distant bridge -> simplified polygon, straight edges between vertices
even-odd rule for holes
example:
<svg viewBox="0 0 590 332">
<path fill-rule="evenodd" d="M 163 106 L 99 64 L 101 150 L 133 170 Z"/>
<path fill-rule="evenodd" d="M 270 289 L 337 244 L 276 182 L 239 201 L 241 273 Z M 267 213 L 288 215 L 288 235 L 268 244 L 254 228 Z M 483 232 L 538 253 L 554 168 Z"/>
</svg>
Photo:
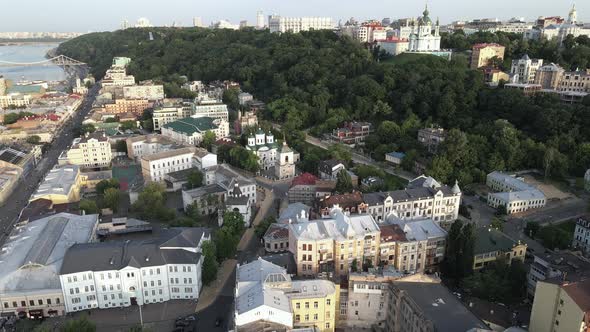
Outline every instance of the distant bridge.
<svg viewBox="0 0 590 332">
<path fill-rule="evenodd" d="M 25 63 L 21 63 L 4 61 L 0 60 L 0 67 L 11 67 L 24 66 L 28 67 L 35 66 L 58 66 L 62 67 L 69 66 L 86 66 L 87 64 L 66 56 L 64 55 L 60 55 L 46 60 L 35 62 Z"/>
</svg>

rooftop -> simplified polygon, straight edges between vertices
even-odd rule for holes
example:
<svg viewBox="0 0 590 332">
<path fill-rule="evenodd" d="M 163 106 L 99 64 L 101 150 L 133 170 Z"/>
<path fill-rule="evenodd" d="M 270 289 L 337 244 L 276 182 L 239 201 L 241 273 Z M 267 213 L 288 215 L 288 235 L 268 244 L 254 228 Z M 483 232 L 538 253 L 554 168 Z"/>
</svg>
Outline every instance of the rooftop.
<svg viewBox="0 0 590 332">
<path fill-rule="evenodd" d="M 343 207 L 357 206 L 363 203 L 363 195 L 359 192 L 354 192 L 350 193 L 329 196 L 325 198 L 320 200 L 319 205 L 324 208 L 327 207 L 332 207 L 336 205 Z"/>
<path fill-rule="evenodd" d="M 490 330 L 487 326 L 467 309 L 449 290 L 439 283 L 407 282 L 403 282 L 393 281 L 394 286 L 407 294 L 422 311 L 428 320 L 432 321 L 436 331 L 446 331 L 465 332 L 475 328 Z"/>
<path fill-rule="evenodd" d="M 189 154 L 194 154 L 196 151 L 196 147 L 184 147 L 182 148 L 159 152 L 147 155 L 142 156 L 142 160 L 151 161 L 153 161 L 182 155 Z"/>
<path fill-rule="evenodd" d="M 197 249 L 201 241 L 210 235 L 207 228 L 173 228 L 160 233 L 155 237 L 143 240 L 131 240 L 95 243 L 75 244 L 66 252 L 60 274 L 68 274 L 86 271 L 120 270 L 128 266 L 132 266 L 137 268 L 170 264 L 192 264 L 199 260 L 200 254 Z M 87 257 L 92 257 L 91 261 Z"/>
<path fill-rule="evenodd" d="M 291 187 L 293 187 L 299 185 L 315 185 L 318 180 L 318 178 L 312 174 L 310 173 L 304 173 L 292 179 Z"/>
<path fill-rule="evenodd" d="M 279 217 L 277 221 L 280 223 L 287 223 L 290 221 L 295 222 L 299 220 L 302 215 L 302 212 L 304 212 L 304 217 L 309 218 L 309 214 L 311 209 L 310 207 L 300 202 L 296 202 L 288 205 L 285 209 L 281 211 Z"/>
<path fill-rule="evenodd" d="M 202 133 L 209 130 L 217 129 L 218 126 L 214 123 L 215 119 L 209 117 L 205 117 L 195 118 L 190 117 L 171 122 L 162 126 L 163 128 L 167 128 L 172 130 L 176 132 L 180 132 L 190 136 L 196 133 Z"/>
<path fill-rule="evenodd" d="M 35 192 L 30 196 L 30 201 L 50 195 L 68 195 L 77 180 L 80 170 L 79 166 L 75 165 L 63 165 L 61 166 L 56 166 L 48 172 L 43 181 Z"/>
<path fill-rule="evenodd" d="M 46 290 L 60 290 L 59 271 L 62 266 L 67 249 L 76 244 L 86 243 L 92 240 L 94 235 L 94 230 L 98 222 L 98 214 L 81 216 L 67 213 L 59 213 L 16 227 L 12 232 L 8 240 L 4 245 L 0 254 L 0 293 L 7 294 L 14 292 L 22 293 Z"/>
<path fill-rule="evenodd" d="M 373 233 L 379 232 L 379 228 L 374 219 L 371 215 L 366 214 L 347 216 L 339 209 L 333 209 L 331 215 L 331 219 L 321 219 L 303 223 L 291 224 L 288 226 L 298 240 L 316 240 L 327 239 L 344 240 L 352 236 L 358 238 L 366 236 Z"/>
<path fill-rule="evenodd" d="M 587 313 L 590 312 L 590 279 L 585 279 L 587 280 L 566 284 L 561 286 L 570 297 L 571 297 L 581 310 Z"/>
<path fill-rule="evenodd" d="M 477 228 L 475 232 L 475 240 L 474 253 L 475 255 L 499 251 L 504 252 L 511 251 L 513 247 L 519 244 L 519 242 L 515 241 L 502 232 L 492 228 Z"/>
</svg>

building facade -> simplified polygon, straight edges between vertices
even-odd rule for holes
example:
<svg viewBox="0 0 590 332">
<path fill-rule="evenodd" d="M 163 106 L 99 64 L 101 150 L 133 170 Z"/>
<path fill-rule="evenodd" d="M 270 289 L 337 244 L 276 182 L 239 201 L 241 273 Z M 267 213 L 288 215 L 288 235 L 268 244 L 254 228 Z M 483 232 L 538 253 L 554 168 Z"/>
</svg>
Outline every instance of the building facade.
<svg viewBox="0 0 590 332">
<path fill-rule="evenodd" d="M 129 99 L 136 99 L 157 100 L 161 100 L 165 97 L 164 93 L 164 89 L 163 85 L 147 84 L 140 84 L 142 85 L 127 86 L 123 87 L 123 94 L 124 98 Z"/>
<path fill-rule="evenodd" d="M 80 201 L 81 178 L 80 173 L 80 167 L 76 165 L 57 165 L 47 173 L 43 181 L 29 199 L 29 202 L 40 199 L 46 199 L 51 201 L 55 204 L 72 203 Z"/>
<path fill-rule="evenodd" d="M 136 161 L 140 161 L 143 156 L 166 151 L 172 150 L 179 147 L 177 143 L 161 135 L 157 134 L 146 135 L 134 136 L 126 139 L 127 149 L 127 153 L 128 157 Z"/>
<path fill-rule="evenodd" d="M 162 232 L 156 240 L 144 241 L 122 241 L 91 244 L 76 244 L 68 249 L 64 258 L 59 277 L 64 298 L 66 312 L 73 312 L 97 308 L 113 308 L 164 302 L 173 299 L 198 299 L 202 285 L 201 271 L 203 258 L 201 254 L 202 243 L 210 240 L 209 230 L 201 228 L 173 229 Z M 87 257 L 94 257 L 90 261 Z"/>
<path fill-rule="evenodd" d="M 72 144 L 69 150 L 63 152 L 58 161 L 61 164 L 68 164 L 77 165 L 86 168 L 100 168 L 110 166 L 112 159 L 112 151 L 110 142 L 105 132 L 96 132 L 92 133 L 87 133 L 83 137 L 74 139 Z"/>
<path fill-rule="evenodd" d="M 526 211 L 530 209 L 541 208 L 545 206 L 546 202 L 546 197 L 543 192 L 535 187 L 524 182 L 524 180 L 501 172 L 495 171 L 487 175 L 486 182 L 487 186 L 491 188 L 494 192 L 488 193 L 488 205 L 494 208 L 505 208 L 507 214 L 517 213 Z"/>
<path fill-rule="evenodd" d="M 526 254 L 527 244 L 520 241 L 515 241 L 502 232 L 492 228 L 477 228 L 475 234 L 474 258 L 473 269 L 479 269 L 483 268 L 492 262 L 502 259 L 508 264 L 511 264 L 514 259 L 523 262 Z"/>
<path fill-rule="evenodd" d="M 511 69 L 512 83 L 527 84 L 534 84 L 537 70 L 543 65 L 543 59 L 531 59 L 526 53 L 521 59 L 517 59 L 512 61 Z"/>
<path fill-rule="evenodd" d="M 212 131 L 215 135 L 216 139 L 220 139 L 229 136 L 229 123 L 224 120 L 205 117 L 198 118 L 190 117 L 168 123 L 162 126 L 161 129 L 162 136 L 166 137 L 180 144 L 190 145 L 192 146 L 199 145 L 203 140 L 204 136 L 207 131 Z"/>
<path fill-rule="evenodd" d="M 538 84 L 541 85 L 542 89 L 557 90 L 559 87 L 565 70 L 558 65 L 553 63 L 551 63 L 543 66 L 538 69 L 535 77 L 534 84 Z"/>
<path fill-rule="evenodd" d="M 479 44 L 475 44 L 472 48 L 472 55 L 470 67 L 472 69 L 476 69 L 487 66 L 489 65 L 492 58 L 496 58 L 499 60 L 504 60 L 505 47 L 499 44 L 495 43 L 481 43 Z"/>
<path fill-rule="evenodd" d="M 145 181 L 158 182 L 163 182 L 167 174 L 187 169 L 193 167 L 193 157 L 197 150 L 195 147 L 185 147 L 183 148 L 160 152 L 143 156 L 141 159 L 142 174 Z"/>
<path fill-rule="evenodd" d="M 586 69 L 586 71 L 564 72 L 559 83 L 559 91 L 568 92 L 575 92 L 589 94 L 590 92 L 590 69 Z"/>
<path fill-rule="evenodd" d="M 334 29 L 334 24 L 332 18 L 326 17 L 283 17 L 276 15 L 270 15 L 268 21 L 269 27 L 271 33 L 282 33 L 287 32 L 298 33 L 302 31 L 317 30 L 329 30 Z"/>
<path fill-rule="evenodd" d="M 590 256 L 590 216 L 586 215 L 578 218 L 574 232 L 573 237 L 572 247 L 581 249 L 586 255 Z"/>
<path fill-rule="evenodd" d="M 439 51 L 441 38 L 439 34 L 439 25 L 438 20 L 434 26 L 429 16 L 428 8 L 426 6 L 422 17 L 418 18 L 417 25 L 413 25 L 409 37 L 409 42 L 408 51 L 413 52 L 424 52 Z"/>
</svg>

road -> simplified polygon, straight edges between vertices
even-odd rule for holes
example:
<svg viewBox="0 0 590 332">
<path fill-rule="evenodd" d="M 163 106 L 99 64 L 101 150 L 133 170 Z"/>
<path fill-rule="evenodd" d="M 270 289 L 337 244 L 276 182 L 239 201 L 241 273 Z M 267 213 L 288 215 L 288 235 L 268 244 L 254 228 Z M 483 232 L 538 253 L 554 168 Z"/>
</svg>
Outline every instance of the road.
<svg viewBox="0 0 590 332">
<path fill-rule="evenodd" d="M 353 151 L 351 151 L 351 157 L 353 162 L 360 164 L 370 165 L 381 169 L 387 173 L 404 179 L 411 182 L 415 177 L 410 173 L 394 169 L 393 167 L 383 165 L 383 163 L 378 162 L 368 157 Z M 306 142 L 308 143 L 326 150 L 329 150 L 334 143 L 325 142 L 306 133 Z"/>
<path fill-rule="evenodd" d="M 49 149 L 44 154 L 41 161 L 33 171 L 27 176 L 21 179 L 19 184 L 10 197 L 10 200 L 0 208 L 0 244 L 3 244 L 4 240 L 9 234 L 17 220 L 22 209 L 28 204 L 28 200 L 31 195 L 36 189 L 48 171 L 54 167 L 61 152 L 66 149 L 71 142 L 72 138 L 72 129 L 80 125 L 85 117 L 90 111 L 94 100 L 100 87 L 96 84 L 89 92 L 79 109 L 73 116 L 68 119 L 56 133 Z"/>
</svg>

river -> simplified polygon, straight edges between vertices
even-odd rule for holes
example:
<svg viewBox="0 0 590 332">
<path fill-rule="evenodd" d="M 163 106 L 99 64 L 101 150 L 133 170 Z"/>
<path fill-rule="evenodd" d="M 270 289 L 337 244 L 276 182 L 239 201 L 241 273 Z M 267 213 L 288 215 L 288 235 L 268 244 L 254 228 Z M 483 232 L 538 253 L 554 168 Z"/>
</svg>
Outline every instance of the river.
<svg viewBox="0 0 590 332">
<path fill-rule="evenodd" d="M 66 76 L 63 70 L 57 66 L 52 65 L 50 66 L 42 66 L 24 67 L 20 66 L 14 67 L 0 67 L 0 75 L 1 75 L 16 82 L 22 80 L 33 80 L 56 81 L 66 80 Z M 58 46 L 58 43 L 40 43 L 36 44 L 26 44 L 20 45 L 0 46 L 0 61 L 25 63 L 41 61 L 45 60 L 45 55 L 49 50 Z"/>
</svg>

